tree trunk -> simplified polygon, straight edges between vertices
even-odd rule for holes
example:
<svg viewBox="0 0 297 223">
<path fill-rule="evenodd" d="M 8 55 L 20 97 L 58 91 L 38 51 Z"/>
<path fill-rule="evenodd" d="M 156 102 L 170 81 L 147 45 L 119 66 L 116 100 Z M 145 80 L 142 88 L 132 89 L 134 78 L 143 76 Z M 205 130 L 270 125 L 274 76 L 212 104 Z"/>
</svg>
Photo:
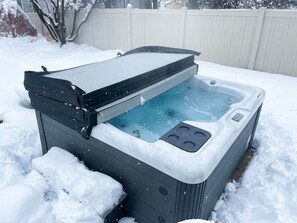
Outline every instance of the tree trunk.
<svg viewBox="0 0 297 223">
<path fill-rule="evenodd" d="M 59 23 L 61 24 L 59 25 L 60 31 L 60 42 L 61 46 L 65 44 L 66 44 L 66 34 L 65 17 L 65 0 L 62 0 L 61 5 L 61 17 Z"/>
<path fill-rule="evenodd" d="M 158 7 L 157 0 L 153 0 L 153 9 L 157 9 Z"/>
</svg>

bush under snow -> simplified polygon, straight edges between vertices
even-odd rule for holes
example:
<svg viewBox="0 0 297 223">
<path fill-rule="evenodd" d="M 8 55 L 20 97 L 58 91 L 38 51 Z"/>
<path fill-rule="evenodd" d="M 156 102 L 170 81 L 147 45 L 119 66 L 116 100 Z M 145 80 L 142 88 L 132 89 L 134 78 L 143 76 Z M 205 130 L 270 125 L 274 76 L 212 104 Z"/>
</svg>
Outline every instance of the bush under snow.
<svg viewBox="0 0 297 223">
<path fill-rule="evenodd" d="M 0 0 L 0 36 L 12 37 L 23 36 L 37 36 L 37 31 L 35 27 L 30 23 L 29 19 L 16 2 L 11 0 Z"/>
</svg>

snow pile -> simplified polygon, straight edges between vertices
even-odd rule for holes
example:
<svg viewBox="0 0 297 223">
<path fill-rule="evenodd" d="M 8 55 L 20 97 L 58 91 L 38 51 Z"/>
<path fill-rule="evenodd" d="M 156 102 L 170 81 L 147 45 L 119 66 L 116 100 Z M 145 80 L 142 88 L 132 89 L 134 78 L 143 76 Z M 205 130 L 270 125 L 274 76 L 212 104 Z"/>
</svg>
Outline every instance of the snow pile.
<svg viewBox="0 0 297 223">
<path fill-rule="evenodd" d="M 123 195 L 123 190 L 121 185 L 110 177 L 98 172 L 89 171 L 77 158 L 68 152 L 57 147 L 53 147 L 43 156 L 32 161 L 32 167 L 33 169 L 29 175 L 25 178 L 24 183 L 29 185 L 36 189 L 40 192 L 45 195 L 46 200 L 52 203 L 53 209 L 52 213 L 55 215 L 58 221 L 67 222 L 102 222 L 105 217 L 118 203 Z"/>
<path fill-rule="evenodd" d="M 47 223 L 54 223 L 54 217 L 50 214 L 51 208 L 49 204 L 45 202 L 42 195 L 32 188 L 28 186 L 20 184 L 9 186 L 0 191 L 0 215 L 1 223 L 16 223 L 23 222 L 38 223 L 42 222 Z"/>
<path fill-rule="evenodd" d="M 30 172 L 31 161 L 34 157 L 42 155 L 41 154 L 39 138 L 37 130 L 33 130 L 36 124 L 34 120 L 34 115 L 33 110 L 29 111 L 26 109 L 19 108 L 19 112 L 9 114 L 10 109 L 14 108 L 7 102 L 7 107 L 3 107 L 1 102 L 6 102 L 6 100 L 2 100 L 2 97 L 6 97 L 7 99 L 11 99 L 10 103 L 13 103 L 13 97 L 8 97 L 7 92 L 2 90 L 1 88 L 0 93 L 5 95 L 0 96 L 0 120 L 4 120 L 0 127 L 0 190 L 5 187 L 12 184 L 21 182 L 24 178 L 27 173 Z M 15 126 L 14 120 L 15 122 L 18 118 L 13 119 L 13 115 L 19 114 L 20 124 L 28 122 L 29 124 L 30 120 L 33 128 L 23 130 Z"/>
<path fill-rule="evenodd" d="M 33 159 L 31 172 L 25 177 L 23 168 L 18 164 L 16 159 L 10 154 L 4 150 L 0 150 L 1 164 L 5 167 L 1 169 L 3 180 L 8 185 L 13 185 L 0 190 L 0 219 L 6 219 L 6 222 L 34 222 L 39 223 L 41 219 L 51 222 L 54 218 L 58 222 L 65 222 L 69 223 L 84 222 L 94 223 L 103 222 L 106 216 L 119 202 L 124 194 L 122 185 L 110 177 L 98 172 L 89 171 L 75 156 L 59 148 L 53 147 L 46 155 Z M 20 182 L 23 184 L 14 184 Z"/>
<path fill-rule="evenodd" d="M 18 12 L 20 8 L 16 1 L 10 0 L 1 0 L 0 3 L 1 15 L 0 13 L 1 17 L 0 18 L 4 18 L 6 16 L 10 14 L 14 16 L 15 17 L 17 16 L 17 12 Z"/>
<path fill-rule="evenodd" d="M 30 23 L 28 16 L 24 13 L 17 3 L 16 1 L 10 0 L 0 0 L 0 36 L 14 37 L 21 36 L 37 36 L 37 31 L 34 26 Z"/>
<path fill-rule="evenodd" d="M 17 160 L 16 156 L 12 153 L 9 151 L 2 148 L 0 150 L 0 166 L 1 164 L 0 173 L 0 189 L 5 187 L 5 186 L 13 184 L 18 182 L 22 180 L 25 173 L 25 169 L 23 167 Z M 5 132 L 2 132 L 1 136 L 3 136 Z"/>
</svg>

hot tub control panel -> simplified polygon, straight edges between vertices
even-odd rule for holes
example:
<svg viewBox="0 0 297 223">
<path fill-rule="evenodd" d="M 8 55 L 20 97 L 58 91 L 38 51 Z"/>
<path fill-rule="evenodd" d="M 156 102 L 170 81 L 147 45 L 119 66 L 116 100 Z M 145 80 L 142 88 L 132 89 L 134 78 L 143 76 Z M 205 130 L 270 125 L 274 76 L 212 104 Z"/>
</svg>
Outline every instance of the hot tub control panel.
<svg viewBox="0 0 297 223">
<path fill-rule="evenodd" d="M 173 128 L 160 138 L 162 140 L 183 150 L 189 152 L 197 152 L 207 141 L 211 136 L 211 133 L 202 129 L 189 125 L 185 123 L 181 122 Z"/>
<path fill-rule="evenodd" d="M 237 121 L 235 122 L 240 122 L 244 116 L 244 115 L 240 113 L 236 113 L 232 118 L 232 120 Z"/>
</svg>

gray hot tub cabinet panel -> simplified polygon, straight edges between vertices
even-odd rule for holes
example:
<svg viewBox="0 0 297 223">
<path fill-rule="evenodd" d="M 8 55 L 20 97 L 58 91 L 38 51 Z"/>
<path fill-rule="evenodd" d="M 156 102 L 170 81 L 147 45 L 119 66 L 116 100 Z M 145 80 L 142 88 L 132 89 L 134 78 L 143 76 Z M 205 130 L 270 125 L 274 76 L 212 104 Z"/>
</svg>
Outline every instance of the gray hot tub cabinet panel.
<svg viewBox="0 0 297 223">
<path fill-rule="evenodd" d="M 44 154 L 53 146 L 58 146 L 72 153 L 85 163 L 90 168 L 109 175 L 120 182 L 127 193 L 125 215 L 135 217 L 137 222 L 146 223 L 173 223 L 187 219 L 196 218 L 200 218 L 207 219 L 224 189 L 230 177 L 245 153 L 248 145 L 252 142 L 254 134 L 261 108 L 256 112 L 212 173 L 204 182 L 197 184 L 187 184 L 171 177 L 137 159 L 130 156 L 92 137 L 88 140 L 79 137 L 78 133 L 37 111 L 36 112 L 40 133 L 43 151 Z"/>
</svg>

